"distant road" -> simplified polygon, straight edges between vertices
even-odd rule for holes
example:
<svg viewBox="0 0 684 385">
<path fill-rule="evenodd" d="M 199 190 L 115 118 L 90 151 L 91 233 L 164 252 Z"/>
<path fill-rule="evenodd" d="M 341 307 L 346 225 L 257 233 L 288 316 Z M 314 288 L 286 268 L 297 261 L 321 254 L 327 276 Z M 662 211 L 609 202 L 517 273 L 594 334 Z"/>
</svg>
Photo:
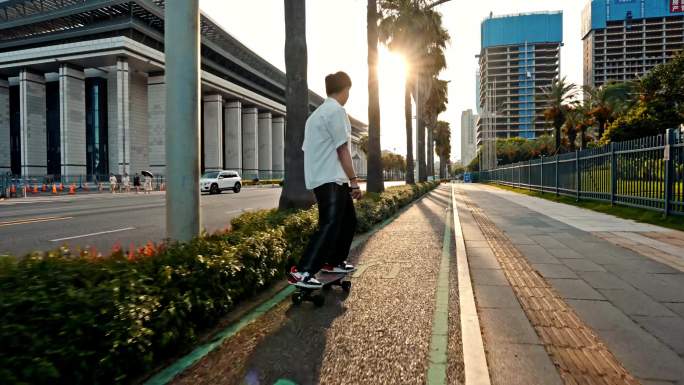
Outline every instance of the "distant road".
<svg viewBox="0 0 684 385">
<path fill-rule="evenodd" d="M 141 245 L 149 241 L 161 241 L 165 235 L 165 194 L 157 192 L 149 195 L 131 193 L 123 194 L 97 194 L 43 198 L 16 199 L 0 202 L 0 254 L 7 253 L 21 255 L 36 250 L 46 250 L 66 244 L 72 247 L 94 246 L 105 255 L 119 241 L 126 249 L 132 241 L 135 245 Z M 231 192 L 215 195 L 201 195 L 201 210 L 202 226 L 210 233 L 229 225 L 230 220 L 245 211 L 277 207 L 281 188 L 245 188 L 238 195 Z"/>
<path fill-rule="evenodd" d="M 165 193 L 156 192 L 150 195 L 130 193 L 122 194 L 112 194 L 108 193 L 52 197 L 38 197 L 23 199 L 13 199 L 0 202 L 0 254 L 23 255 L 31 251 L 52 249 L 66 244 L 70 247 L 95 247 L 105 255 L 117 242 L 127 249 L 132 241 L 137 247 L 149 241 L 159 242 L 165 237 Z M 219 195 L 201 195 L 201 210 L 202 226 L 210 233 L 228 226 L 231 219 L 247 211 L 277 207 L 281 188 L 245 188 L 238 195 L 227 191 Z M 402 184 L 404 182 L 386 182 L 387 186 Z"/>
</svg>

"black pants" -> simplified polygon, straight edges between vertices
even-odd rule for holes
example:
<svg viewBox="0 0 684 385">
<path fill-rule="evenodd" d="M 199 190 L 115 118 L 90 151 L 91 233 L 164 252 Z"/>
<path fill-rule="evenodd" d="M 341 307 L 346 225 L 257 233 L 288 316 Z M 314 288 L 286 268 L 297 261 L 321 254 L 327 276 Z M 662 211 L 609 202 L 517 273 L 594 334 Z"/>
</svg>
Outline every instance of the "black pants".
<svg viewBox="0 0 684 385">
<path fill-rule="evenodd" d="M 319 227 L 310 240 L 297 268 L 301 272 L 307 271 L 312 274 L 317 273 L 325 262 L 336 265 L 342 262 L 347 258 L 356 227 L 356 215 L 350 188 L 347 184 L 328 183 L 313 189 L 318 204 L 319 218 Z"/>
</svg>

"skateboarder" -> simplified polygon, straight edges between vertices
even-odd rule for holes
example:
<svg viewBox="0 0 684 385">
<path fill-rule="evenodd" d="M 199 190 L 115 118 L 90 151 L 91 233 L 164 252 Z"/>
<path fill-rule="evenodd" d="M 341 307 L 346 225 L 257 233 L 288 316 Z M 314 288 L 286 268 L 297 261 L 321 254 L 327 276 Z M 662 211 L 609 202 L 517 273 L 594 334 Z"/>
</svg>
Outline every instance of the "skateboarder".
<svg viewBox="0 0 684 385">
<path fill-rule="evenodd" d="M 311 115 L 306 122 L 303 148 L 306 189 L 313 190 L 318 204 L 319 215 L 318 230 L 312 237 L 298 265 L 292 267 L 289 273 L 289 281 L 297 286 L 309 288 L 317 288 L 323 286 L 315 277 L 316 272 L 345 273 L 354 271 L 354 266 L 346 262 L 356 227 L 356 215 L 352 198 L 359 199 L 362 195 L 353 166 L 350 152 L 351 140 L 351 125 L 344 107 L 348 99 L 352 83 L 350 78 L 345 72 L 338 72 L 325 77 L 327 99 Z"/>
</svg>

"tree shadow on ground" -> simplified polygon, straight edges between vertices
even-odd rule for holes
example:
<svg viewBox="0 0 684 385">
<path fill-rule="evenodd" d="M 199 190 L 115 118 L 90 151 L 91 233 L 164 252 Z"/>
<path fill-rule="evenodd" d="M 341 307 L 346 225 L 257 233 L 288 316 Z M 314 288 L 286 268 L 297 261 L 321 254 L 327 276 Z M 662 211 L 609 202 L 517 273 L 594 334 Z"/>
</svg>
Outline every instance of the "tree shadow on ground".
<svg viewBox="0 0 684 385">
<path fill-rule="evenodd" d="M 298 306 L 291 306 L 286 313 L 286 319 L 280 326 L 257 345 L 245 364 L 244 375 L 241 384 L 250 385 L 273 385 L 279 380 L 288 380 L 298 385 L 313 385 L 318 384 L 327 341 L 326 332 L 334 320 L 346 311 L 344 301 L 348 295 L 339 288 L 332 288 L 332 290 L 320 292 L 327 298 L 323 307 L 317 308 L 310 302 L 306 302 Z"/>
</svg>

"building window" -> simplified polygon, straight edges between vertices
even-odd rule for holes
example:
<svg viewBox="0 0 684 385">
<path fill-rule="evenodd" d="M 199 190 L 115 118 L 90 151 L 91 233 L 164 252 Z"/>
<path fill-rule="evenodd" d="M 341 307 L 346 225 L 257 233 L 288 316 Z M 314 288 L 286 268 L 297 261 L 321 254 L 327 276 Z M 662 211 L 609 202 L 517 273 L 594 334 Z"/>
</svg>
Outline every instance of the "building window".
<svg viewBox="0 0 684 385">
<path fill-rule="evenodd" d="M 46 96 L 46 123 L 47 145 L 47 174 L 56 177 L 61 174 L 61 161 L 60 156 L 61 152 L 60 141 L 60 107 L 59 82 L 48 82 L 45 84 Z"/>
<path fill-rule="evenodd" d="M 20 130 L 20 100 L 19 85 L 10 87 L 9 93 L 10 97 L 10 148 L 11 170 L 12 175 L 21 175 L 21 153 Z"/>
<path fill-rule="evenodd" d="M 108 137 L 107 114 L 107 83 L 106 79 L 100 78 L 87 78 L 85 83 L 86 105 L 86 159 L 88 180 L 106 180 L 109 171 L 108 162 Z"/>
</svg>

